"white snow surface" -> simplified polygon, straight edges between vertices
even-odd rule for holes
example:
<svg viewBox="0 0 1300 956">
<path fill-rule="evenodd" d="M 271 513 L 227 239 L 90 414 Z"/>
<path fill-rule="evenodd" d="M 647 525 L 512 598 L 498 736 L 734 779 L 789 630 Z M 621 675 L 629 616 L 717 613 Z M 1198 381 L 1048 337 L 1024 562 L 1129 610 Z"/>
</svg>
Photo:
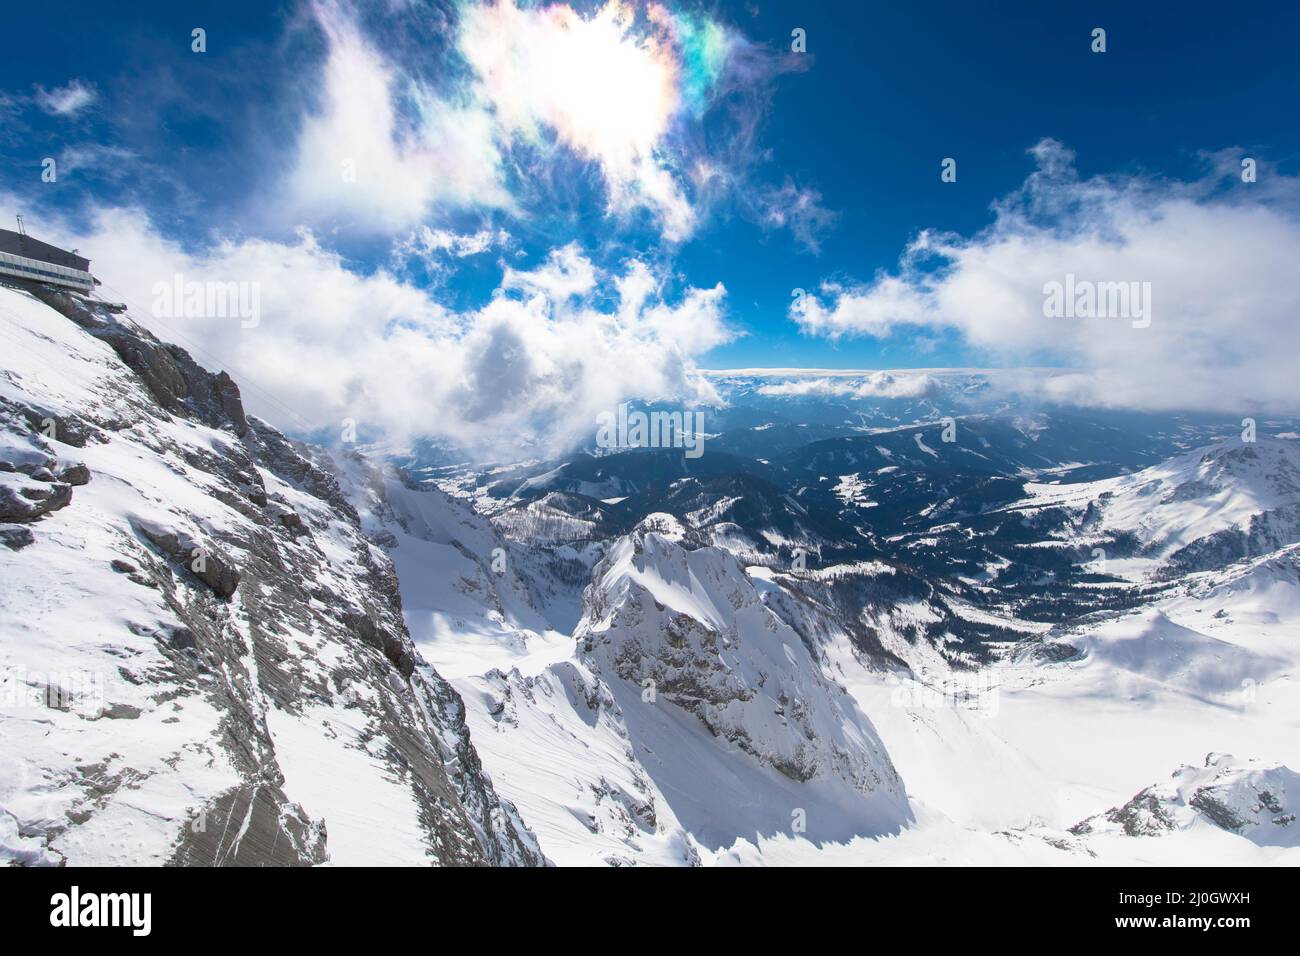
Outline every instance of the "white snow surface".
<svg viewBox="0 0 1300 956">
<path fill-rule="evenodd" d="M 761 607 L 763 590 L 780 587 L 764 568 L 746 570 L 720 547 L 700 547 L 676 519 L 662 514 L 611 545 L 584 597 L 582 616 L 573 630 L 538 628 L 535 607 L 427 634 L 421 650 L 438 667 L 454 671 L 476 745 L 501 792 L 517 804 L 548 856 L 558 863 L 879 864 L 913 863 L 1186 864 L 1210 859 L 1248 863 L 1300 863 L 1292 845 L 1254 842 L 1209 823 L 1143 838 L 1105 831 L 1073 835 L 1068 827 L 1126 801 L 1176 766 L 1199 763 L 1212 752 L 1282 768 L 1300 766 L 1300 558 L 1295 547 L 1218 571 L 1196 573 L 1155 604 L 1043 640 L 1068 643 L 1078 653 L 1059 664 L 1009 656 L 973 675 L 953 672 L 939 656 L 899 639 L 889 649 L 912 657 L 916 677 L 882 672 L 861 659 L 841 631 L 813 650 Z M 806 706 L 820 771 L 801 783 L 773 769 L 771 761 L 794 755 L 791 711 L 779 714 L 781 696 Z M 493 583 L 494 593 L 517 593 L 534 557 L 513 552 L 512 570 Z M 720 694 L 715 707 L 704 694 L 670 692 L 681 673 Z M 852 784 L 870 766 L 881 776 L 876 790 L 855 793 Z M 468 537 L 490 545 L 491 524 L 475 515 Z M 901 625 L 907 609 L 899 605 L 877 623 Z M 1204 450 L 1168 467 L 1185 470 L 1206 455 Z M 656 703 L 644 702 L 645 679 L 655 680 Z M 1043 625 L 1010 622 L 1027 634 L 1044 632 Z M 1203 526 L 1211 533 L 1230 519 L 1220 514 Z M 791 825 L 799 809 L 807 814 L 803 832 Z M 919 621 L 931 612 L 920 603 L 909 612 Z M 837 753 L 845 758 L 853 770 L 834 769 Z M 727 737 L 747 733 L 749 750 Z M 1267 503 L 1257 490 L 1247 510 Z"/>
</svg>

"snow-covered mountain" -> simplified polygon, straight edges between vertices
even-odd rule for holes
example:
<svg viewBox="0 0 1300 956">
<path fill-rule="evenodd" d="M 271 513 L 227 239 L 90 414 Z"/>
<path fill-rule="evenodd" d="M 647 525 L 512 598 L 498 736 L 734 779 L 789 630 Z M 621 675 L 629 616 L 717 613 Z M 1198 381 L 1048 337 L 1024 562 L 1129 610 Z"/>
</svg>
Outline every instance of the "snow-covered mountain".
<svg viewBox="0 0 1300 956">
<path fill-rule="evenodd" d="M 500 790 L 518 805 L 548 857 L 562 863 L 699 863 L 745 836 L 787 833 L 823 840 L 895 832 L 911 818 L 900 780 L 867 717 L 843 688 L 826 676 L 820 655 L 765 605 L 755 583 L 733 556 L 694 537 L 671 515 L 655 515 L 595 552 L 516 547 L 473 511 L 433 487 L 419 488 L 352 458 L 342 486 L 359 500 L 364 523 L 386 544 L 400 570 L 406 614 L 422 653 L 448 675 L 465 700 L 475 743 Z M 550 620 L 572 620 L 566 631 L 548 625 Z M 582 568 L 582 576 L 564 573 L 570 562 Z M 582 602 L 575 618 L 567 602 Z"/>
<path fill-rule="evenodd" d="M 1232 438 L 1128 475 L 1102 481 L 1063 485 L 1027 484 L 1028 499 L 1011 507 L 1026 514 L 1058 511 L 1068 516 L 1068 522 L 1054 537 L 1084 548 L 1101 547 L 1114 557 L 1133 559 L 1116 567 L 1132 573 L 1176 574 L 1217 568 L 1241 559 L 1264 555 L 1300 540 L 1300 441 L 1264 437 L 1255 442 Z"/>
<path fill-rule="evenodd" d="M 588 864 L 1166 862 L 1296 863 L 1294 803 L 1300 746 L 1300 456 L 1292 422 L 1274 422 L 1252 443 L 1193 417 L 991 409 L 989 378 L 957 372 L 914 390 L 877 378 L 792 392 L 758 376 L 723 380 L 730 401 L 698 460 L 664 448 L 475 468 L 442 463 L 301 445 L 244 412 L 236 384 L 86 297 L 0 289 L 5 355 L 0 390 L 0 858 L 13 862 Z"/>
<path fill-rule="evenodd" d="M 364 863 L 526 864 L 543 861 L 534 838 L 480 768 L 455 691 L 419 657 L 404 625 L 396 575 L 388 556 L 363 535 L 358 515 L 316 455 L 243 412 L 236 384 L 200 368 L 186 353 L 80 297 L 0 289 L 6 359 L 0 383 L 0 679 L 0 859 L 32 863 L 189 863 L 205 865 Z"/>
<path fill-rule="evenodd" d="M 702 862 L 1079 862 L 1191 862 L 1203 854 L 1249 863 L 1291 860 L 1286 844 L 1253 843 L 1221 828 L 1188 827 L 1161 844 L 1070 832 L 1079 820 L 1122 805 L 1169 766 L 1197 761 L 1210 749 L 1281 770 L 1300 765 L 1297 669 L 1300 665 L 1300 549 L 1280 536 L 1267 554 L 1232 551 L 1204 571 L 1146 560 L 1128 579 L 1120 529 L 1105 534 L 1112 553 L 1109 572 L 1093 563 L 1088 527 L 1116 496 L 1105 494 L 1227 459 L 1201 486 L 1175 481 L 1156 496 L 1204 494 L 1191 542 L 1286 504 L 1292 440 L 1261 437 L 1260 443 L 1218 442 L 1129 475 L 1095 482 L 1049 484 L 995 467 L 979 480 L 1007 483 L 1008 494 L 970 498 L 960 470 L 929 474 L 910 461 L 912 471 L 935 493 L 942 482 L 957 481 L 956 505 L 903 535 L 881 536 L 865 522 L 861 558 L 826 564 L 812 551 L 807 568 L 794 567 L 779 549 L 743 571 L 768 609 L 797 633 L 824 676 L 844 687 L 870 722 L 904 785 L 913 820 L 891 836 L 860 836 L 817 842 L 760 828 L 714 846 L 692 829 Z M 710 552 L 727 551 L 743 566 L 756 559 L 752 541 L 778 536 L 768 485 L 797 502 L 816 522 L 830 517 L 797 477 L 783 488 L 743 471 L 738 479 L 675 477 L 611 506 L 627 515 L 663 502 L 674 512 L 611 542 L 597 571 L 596 611 L 608 587 L 632 597 L 633 619 L 651 594 L 659 628 L 673 634 L 672 615 L 687 599 L 670 588 L 660 595 L 660 559 L 683 548 L 688 555 L 679 579 Z M 558 719 L 539 720 L 530 706 L 540 699 L 551 716 L 563 685 L 526 656 L 511 668 L 479 680 L 482 708 L 505 715 L 497 733 L 527 740 L 500 753 L 557 747 L 550 733 Z M 607 689 L 611 657 L 626 684 L 674 671 L 643 646 L 645 626 L 635 625 L 632 653 L 611 634 L 602 660 L 581 662 L 585 689 L 596 672 Z M 636 739 L 634 685 L 622 691 L 613 740 Z M 715 623 L 708 587 L 690 596 L 689 621 Z M 561 702 L 566 736 L 591 741 L 577 713 Z M 712 483 L 736 489 L 706 508 L 698 491 Z M 577 794 L 563 787 L 539 812 L 563 819 L 555 799 Z M 518 790 L 537 792 L 541 763 L 534 776 L 519 776 Z M 897 494 L 888 481 L 901 467 L 878 478 L 885 499 Z M 718 535 L 731 516 L 744 535 Z M 634 543 L 649 531 L 652 560 Z M 696 623 L 679 650 L 689 660 Z M 745 665 L 728 660 L 722 672 L 731 674 Z"/>
<path fill-rule="evenodd" d="M 729 553 L 711 546 L 691 547 L 687 531 L 671 514 L 648 516 L 634 532 L 618 540 L 598 567 L 585 597 L 586 612 L 576 631 L 579 654 L 627 700 L 623 708 L 636 707 L 648 733 L 668 734 L 669 720 L 642 714 L 638 701 L 667 710 L 673 725 L 682 722 L 678 710 L 696 718 L 735 764 L 745 766 L 745 777 L 758 777 L 735 753 L 804 787 L 793 790 L 769 773 L 740 787 L 741 771 L 713 755 L 703 762 L 682 761 L 667 737 L 655 749 L 655 764 L 683 790 L 691 780 L 694 790 L 711 793 L 709 812 L 723 816 L 715 801 L 721 796 L 757 804 L 753 826 L 772 828 L 764 790 L 781 790 L 792 800 L 823 800 L 843 806 L 844 820 L 817 827 L 846 834 L 889 831 L 910 817 L 898 777 L 872 725 L 843 688 L 825 676 L 818 646 L 810 646 L 766 605 L 742 566 Z"/>
</svg>

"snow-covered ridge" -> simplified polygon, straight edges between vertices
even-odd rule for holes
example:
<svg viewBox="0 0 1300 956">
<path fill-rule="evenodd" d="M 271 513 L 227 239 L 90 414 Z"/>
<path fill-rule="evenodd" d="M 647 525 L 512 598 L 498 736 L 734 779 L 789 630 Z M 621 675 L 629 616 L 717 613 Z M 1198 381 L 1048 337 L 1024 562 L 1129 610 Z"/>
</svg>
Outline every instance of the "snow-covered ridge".
<svg viewBox="0 0 1300 956">
<path fill-rule="evenodd" d="M 0 292 L 0 330 L 9 346 L 0 391 L 0 858 L 18 862 L 340 863 L 361 862 L 691 864 L 726 862 L 1152 862 L 1223 853 L 1242 863 L 1294 860 L 1296 634 L 1300 634 L 1300 548 L 1283 521 L 1296 497 L 1294 446 L 1289 442 L 1223 443 L 1110 482 L 1017 488 L 988 512 L 987 534 L 1070 552 L 1103 545 L 1114 573 L 1162 576 L 1129 588 L 1140 601 L 1044 624 L 999 601 L 994 577 L 959 587 L 932 566 L 891 555 L 787 566 L 754 542 L 801 529 L 835 540 L 816 503 L 754 480 L 700 472 L 623 505 L 559 489 L 489 515 L 393 468 L 300 445 L 244 414 L 235 383 L 80 299 Z M 970 519 L 948 517 L 916 539 L 945 550 Z M 1147 784 L 1208 750 L 1239 755 L 1181 771 L 1168 786 Z M 888 510 L 895 472 L 882 471 L 875 487 Z M 977 634 L 986 653 L 970 654 L 964 635 Z M 1125 823 L 1163 837 L 1131 840 Z"/>
<path fill-rule="evenodd" d="M 1143 573 L 1182 573 L 1220 567 L 1238 559 L 1263 555 L 1300 540 L 1300 441 L 1262 437 L 1253 443 L 1232 439 L 1196 450 L 1129 475 L 1100 481 L 1065 485 L 1027 484 L 1028 499 L 1012 507 L 1027 511 L 1063 507 L 1078 517 L 1064 539 L 1083 546 L 1120 541 L 1120 558 L 1133 554 L 1135 561 L 1117 569 Z"/>
<path fill-rule="evenodd" d="M 405 630 L 393 564 L 369 541 L 321 455 L 244 414 L 235 382 L 202 369 L 185 353 L 79 296 L 0 289 L 0 326 L 7 354 L 0 380 L 0 681 L 0 861 L 98 864 L 537 863 L 542 855 L 512 806 L 498 798 L 469 740 L 459 697 L 421 658 Z"/>
</svg>

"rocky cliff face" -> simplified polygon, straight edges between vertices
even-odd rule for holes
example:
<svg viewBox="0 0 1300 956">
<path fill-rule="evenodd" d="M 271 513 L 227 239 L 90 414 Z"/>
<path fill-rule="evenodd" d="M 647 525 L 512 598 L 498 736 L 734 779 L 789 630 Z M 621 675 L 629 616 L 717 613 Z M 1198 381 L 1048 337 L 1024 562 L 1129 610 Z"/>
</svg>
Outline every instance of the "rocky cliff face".
<svg viewBox="0 0 1300 956">
<path fill-rule="evenodd" d="M 763 603 L 755 586 L 732 555 L 713 546 L 691 547 L 691 534 L 670 514 L 650 515 L 633 533 L 619 540 L 597 568 L 586 597 L 588 613 L 576 632 L 581 652 L 597 671 L 652 692 L 698 718 L 712 735 L 800 784 L 818 778 L 838 781 L 865 795 L 901 791 L 901 784 L 874 730 L 846 692 L 824 675 L 813 648 Z"/>
<path fill-rule="evenodd" d="M 544 861 L 534 839 L 480 768 L 457 693 L 421 659 L 406 630 L 393 563 L 371 540 L 319 454 L 244 413 L 235 382 L 202 369 L 186 353 L 78 296 L 0 289 L 0 310 L 9 356 L 0 383 L 0 667 L 0 858 L 29 863 L 313 864 L 320 863 L 536 864 Z"/>
</svg>

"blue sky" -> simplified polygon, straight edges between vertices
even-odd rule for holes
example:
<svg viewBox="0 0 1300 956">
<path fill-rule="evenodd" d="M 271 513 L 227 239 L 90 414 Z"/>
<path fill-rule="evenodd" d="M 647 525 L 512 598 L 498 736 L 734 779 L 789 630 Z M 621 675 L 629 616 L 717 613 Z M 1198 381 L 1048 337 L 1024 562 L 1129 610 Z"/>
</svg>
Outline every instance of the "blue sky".
<svg viewBox="0 0 1300 956">
<path fill-rule="evenodd" d="M 1014 234 L 1014 243 L 1042 242 L 1056 231 L 1124 232 L 1134 209 L 1165 220 L 1164 204 L 1185 202 L 1246 222 L 1244 190 L 1230 175 L 1240 156 L 1254 157 L 1271 183 L 1248 197 L 1293 223 L 1290 183 L 1300 163 L 1294 38 L 1300 34 L 1300 9 L 1265 4 L 1243 12 L 1221 4 L 1168 5 L 999 3 L 813 4 L 753 1 L 735 4 L 667 4 L 659 17 L 642 4 L 611 53 L 592 39 L 590 71 L 531 48 L 555 43 L 555 14 L 491 18 L 480 4 L 202 3 L 135 3 L 128 14 L 103 4 L 70 3 L 59 16 L 78 29 L 53 29 L 46 11 L 27 5 L 7 11 L 6 55 L 0 59 L 0 165 L 7 204 L 63 236 L 107 210 L 129 211 L 151 242 L 201 263 L 215 244 L 298 243 L 304 230 L 347 271 L 365 277 L 384 269 L 431 300 L 452 326 L 497 296 L 525 297 L 543 281 L 525 278 L 566 248 L 579 251 L 600 276 L 582 296 L 615 301 L 614 283 L 632 259 L 648 266 L 664 303 L 680 303 L 691 289 L 726 288 L 715 319 L 729 331 L 678 350 L 701 367 L 784 366 L 859 368 L 1111 361 L 1029 335 L 1017 350 L 953 314 L 952 289 L 926 286 L 933 268 L 970 270 L 1013 245 L 992 204 L 1047 210 L 1060 220 Z M 336 140 L 386 134 L 422 144 L 369 154 L 371 191 L 342 200 L 321 183 Z M 906 307 L 880 325 L 873 308 L 894 309 L 898 299 L 877 278 L 899 270 L 900 253 L 925 229 L 960 237 L 964 259 L 915 264 Z M 795 287 L 817 294 L 831 318 L 817 326 L 790 314 Z M 642 106 L 654 113 L 662 82 L 672 85 L 671 116 L 638 117 Z M 370 128 L 372 103 L 387 98 L 393 126 Z M 539 62 L 566 74 L 535 84 L 555 93 L 532 95 Z M 567 28 L 598 16 L 601 5 L 578 3 Z M 59 159 L 58 182 L 39 181 L 45 156 Z M 790 52 L 791 29 L 806 29 L 807 53 Z M 1032 175 L 1055 161 L 1051 196 Z M 940 161 L 957 159 L 957 182 L 940 182 Z M 1090 51 L 1092 28 L 1107 30 L 1105 54 Z M 207 30 L 207 52 L 191 51 L 193 27 Z M 386 326 L 424 327 L 397 309 Z M 464 136 L 465 146 L 449 156 L 446 142 Z M 577 96 L 586 114 L 560 101 Z"/>
</svg>

